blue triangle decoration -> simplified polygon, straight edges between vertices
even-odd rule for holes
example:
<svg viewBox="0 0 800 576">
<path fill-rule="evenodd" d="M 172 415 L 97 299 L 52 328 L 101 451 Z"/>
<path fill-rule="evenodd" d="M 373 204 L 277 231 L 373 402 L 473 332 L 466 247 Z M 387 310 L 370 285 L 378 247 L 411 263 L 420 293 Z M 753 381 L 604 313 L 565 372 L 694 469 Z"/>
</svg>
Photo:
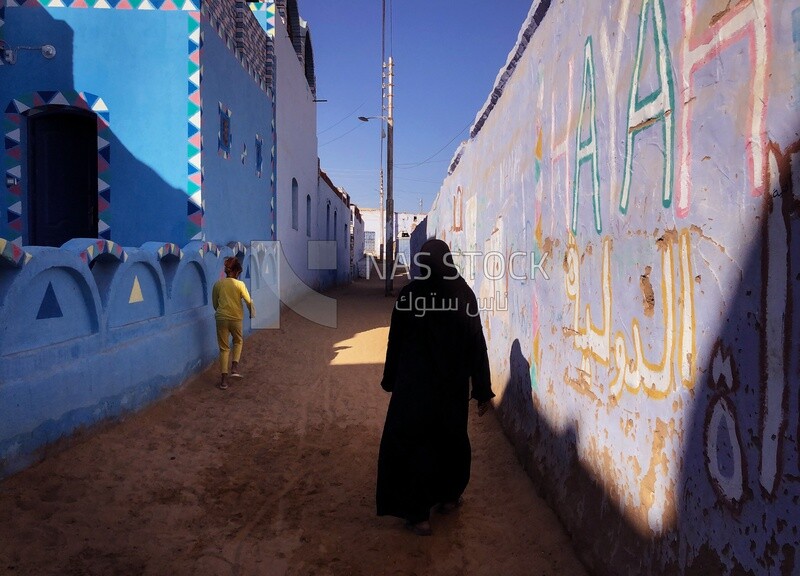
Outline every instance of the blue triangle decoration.
<svg viewBox="0 0 800 576">
<path fill-rule="evenodd" d="M 38 94 L 44 101 L 46 103 L 50 103 L 53 99 L 58 93 L 57 91 L 39 91 Z"/>
<path fill-rule="evenodd" d="M 107 146 L 97 152 L 101 155 L 106 161 L 110 163 L 110 146 Z"/>
<path fill-rule="evenodd" d="M 200 129 L 192 124 L 188 124 L 188 137 L 191 137 L 196 134 L 199 130 Z"/>
<path fill-rule="evenodd" d="M 110 187 L 105 190 L 99 193 L 99 194 L 105 201 L 110 203 L 110 194 L 111 190 Z"/>
<path fill-rule="evenodd" d="M 188 200 L 187 205 L 187 211 L 188 211 L 187 215 L 191 215 L 196 213 L 200 211 L 201 207 L 197 205 L 197 204 L 190 200 Z"/>
<path fill-rule="evenodd" d="M 94 106 L 99 98 L 100 97 L 91 93 L 82 93 L 82 96 L 85 102 L 86 102 L 90 109 Z"/>
<path fill-rule="evenodd" d="M 57 299 L 53 288 L 52 283 L 48 283 L 48 286 L 46 290 L 37 315 L 37 320 L 63 317 L 63 313 Z"/>
</svg>

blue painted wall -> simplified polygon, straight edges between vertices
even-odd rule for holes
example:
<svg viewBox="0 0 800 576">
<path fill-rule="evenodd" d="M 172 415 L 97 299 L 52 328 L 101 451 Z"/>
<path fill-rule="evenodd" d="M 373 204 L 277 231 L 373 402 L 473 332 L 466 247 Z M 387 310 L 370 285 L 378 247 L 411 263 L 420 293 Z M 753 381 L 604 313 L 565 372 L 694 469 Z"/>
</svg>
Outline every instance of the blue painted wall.
<svg viewBox="0 0 800 576">
<path fill-rule="evenodd" d="M 6 7 L 2 36 L 9 46 L 52 44 L 58 52 L 52 60 L 45 59 L 36 51 L 19 51 L 16 64 L 2 66 L 3 81 L 0 85 L 0 105 L 4 109 L 12 99 L 43 91 L 88 92 L 101 97 L 108 109 L 110 132 L 111 207 L 106 217 L 111 228 L 111 239 L 126 245 L 138 245 L 149 240 L 184 243 L 188 241 L 186 224 L 187 152 L 187 107 L 188 15 L 180 11 L 147 11 L 28 7 Z M 0 236 L 11 239 L 17 234 L 8 227 L 5 217 L 0 218 Z M 27 189 L 23 163 L 22 192 L 24 209 Z M 24 119 L 22 128 L 23 148 L 26 143 Z"/>
<path fill-rule="evenodd" d="M 269 240 L 271 183 L 270 176 L 270 162 L 272 106 L 270 98 L 238 63 L 234 56 L 210 25 L 204 20 L 202 24 L 204 35 L 203 55 L 204 69 L 202 93 L 204 107 L 202 129 L 205 153 L 203 158 L 205 219 L 204 230 L 207 238 L 219 244 L 235 240 Z M 230 156 L 226 159 L 218 152 L 218 135 L 220 127 L 219 104 L 229 111 L 232 141 Z M 257 174 L 257 157 L 256 134 L 262 138 L 262 158 L 261 175 Z"/>
<path fill-rule="evenodd" d="M 222 276 L 223 258 L 236 254 L 247 263 L 242 245 L 218 249 L 213 245 L 195 242 L 183 247 L 150 242 L 138 249 L 124 248 L 109 242 L 75 239 L 61 248 L 27 248 L 20 265 L 0 257 L 0 408 L 0 478 L 21 468 L 38 458 L 37 449 L 81 427 L 118 416 L 147 404 L 214 362 L 218 356 L 210 294 L 214 282 Z M 245 332 L 250 333 L 250 319 L 245 314 Z"/>
</svg>

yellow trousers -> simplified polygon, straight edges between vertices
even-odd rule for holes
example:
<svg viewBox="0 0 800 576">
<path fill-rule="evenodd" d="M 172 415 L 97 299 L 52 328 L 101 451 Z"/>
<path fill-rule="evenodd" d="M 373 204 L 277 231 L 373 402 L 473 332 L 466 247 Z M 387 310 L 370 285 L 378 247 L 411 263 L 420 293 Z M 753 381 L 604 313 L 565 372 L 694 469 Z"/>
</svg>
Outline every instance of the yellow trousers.
<svg viewBox="0 0 800 576">
<path fill-rule="evenodd" d="M 230 342 L 231 336 L 233 340 L 232 361 L 237 363 L 240 359 L 243 346 L 242 324 L 242 320 L 234 320 L 216 319 L 216 325 L 218 346 L 220 351 L 219 362 L 222 374 L 227 374 L 229 357 L 231 351 Z"/>
</svg>

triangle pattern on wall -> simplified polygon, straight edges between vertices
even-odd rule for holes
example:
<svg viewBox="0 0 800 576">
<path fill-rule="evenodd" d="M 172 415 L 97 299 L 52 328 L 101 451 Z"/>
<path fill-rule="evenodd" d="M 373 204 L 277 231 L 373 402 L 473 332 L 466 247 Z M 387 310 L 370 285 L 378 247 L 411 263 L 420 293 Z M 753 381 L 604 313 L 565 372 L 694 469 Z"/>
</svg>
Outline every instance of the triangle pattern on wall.
<svg viewBox="0 0 800 576">
<path fill-rule="evenodd" d="M 134 280 L 133 284 L 129 298 L 129 304 L 143 302 L 144 300 L 140 284 L 138 278 L 138 276 L 134 276 Z"/>
<path fill-rule="evenodd" d="M 63 317 L 63 313 L 56 296 L 51 281 L 48 285 L 38 311 L 37 316 L 37 320 Z"/>
</svg>

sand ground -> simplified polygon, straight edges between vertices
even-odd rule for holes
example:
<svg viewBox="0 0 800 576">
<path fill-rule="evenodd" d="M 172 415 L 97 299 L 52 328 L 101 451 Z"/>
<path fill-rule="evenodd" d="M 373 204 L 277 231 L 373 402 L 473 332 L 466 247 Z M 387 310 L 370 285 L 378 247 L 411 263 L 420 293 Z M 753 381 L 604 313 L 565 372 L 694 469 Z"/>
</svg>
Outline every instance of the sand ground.
<svg viewBox="0 0 800 576">
<path fill-rule="evenodd" d="M 420 538 L 405 530 L 400 519 L 375 516 L 374 487 L 379 441 L 389 397 L 379 386 L 393 300 L 383 296 L 383 283 L 363 280 L 329 293 L 338 302 L 338 328 L 324 328 L 285 310 L 278 330 L 258 331 L 246 340 L 241 368 L 246 377 L 224 392 L 216 389 L 217 371 L 215 365 L 155 404 L 118 422 L 80 433 L 50 449 L 44 461 L 0 483 L 0 575 L 158 575 L 265 575 L 451 575 L 524 576 L 585 574 L 564 531 L 520 467 L 492 411 L 479 420 L 473 405 L 470 422 L 474 469 L 463 507 L 451 516 L 432 515 L 433 536 Z"/>
</svg>

